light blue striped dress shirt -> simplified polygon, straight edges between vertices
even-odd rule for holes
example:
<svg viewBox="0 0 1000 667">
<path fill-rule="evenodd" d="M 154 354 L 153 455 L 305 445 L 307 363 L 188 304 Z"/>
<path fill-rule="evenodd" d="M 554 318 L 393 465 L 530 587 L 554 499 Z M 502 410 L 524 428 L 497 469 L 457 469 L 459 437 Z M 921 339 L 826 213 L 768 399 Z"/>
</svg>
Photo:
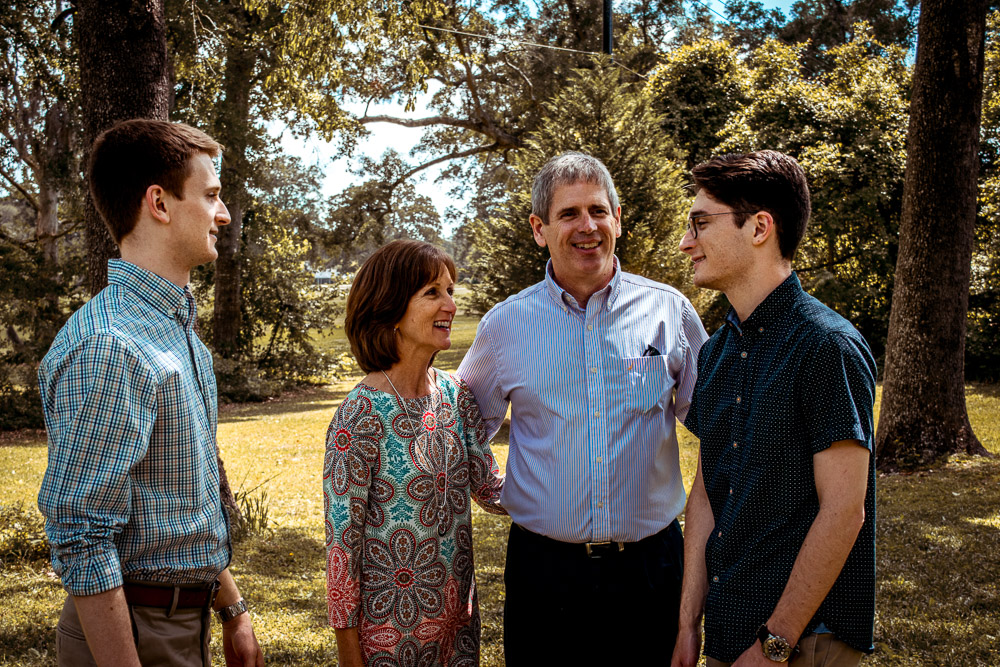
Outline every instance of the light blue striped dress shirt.
<svg viewBox="0 0 1000 667">
<path fill-rule="evenodd" d="M 194 332 L 195 304 L 191 292 L 123 260 L 110 260 L 108 268 L 109 285 L 73 315 L 54 340 L 38 371 L 49 445 L 48 464 L 39 494 L 39 507 L 45 517 L 54 569 L 71 595 L 92 595 L 120 586 L 125 579 L 178 584 L 212 582 L 228 564 L 231 552 L 228 530 L 221 504 L 216 448 L 217 400 L 211 355 Z"/>
<path fill-rule="evenodd" d="M 511 404 L 510 446 L 501 503 L 516 522 L 532 531 L 566 542 L 638 541 L 667 527 L 684 508 L 685 494 L 679 466 L 675 420 L 685 417 L 696 380 L 697 353 L 708 335 L 690 302 L 677 289 L 620 271 L 616 260 L 615 273 L 609 285 L 592 296 L 584 309 L 553 280 L 550 261 L 545 280 L 494 306 L 480 322 L 475 340 L 457 372 L 474 393 L 492 435 L 500 428 Z M 657 356 L 642 356 L 649 346 L 661 353 Z"/>
</svg>

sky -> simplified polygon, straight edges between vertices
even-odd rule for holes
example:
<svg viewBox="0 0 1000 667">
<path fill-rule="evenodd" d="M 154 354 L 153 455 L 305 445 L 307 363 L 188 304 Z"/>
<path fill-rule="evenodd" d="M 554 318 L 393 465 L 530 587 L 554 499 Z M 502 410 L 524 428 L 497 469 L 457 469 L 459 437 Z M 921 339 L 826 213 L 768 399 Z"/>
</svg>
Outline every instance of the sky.
<svg viewBox="0 0 1000 667">
<path fill-rule="evenodd" d="M 359 153 L 375 158 L 379 157 L 391 147 L 410 162 L 409 152 L 418 142 L 423 132 L 423 128 L 408 128 L 385 123 L 367 125 L 370 134 L 359 146 L 354 158 L 348 159 L 340 155 L 335 142 L 325 142 L 318 137 L 296 138 L 279 124 L 272 127 L 272 134 L 280 137 L 283 151 L 299 157 L 308 165 L 318 165 L 325 174 L 322 185 L 322 194 L 326 197 L 333 197 L 350 185 L 364 180 L 350 172 L 351 165 L 356 164 Z M 451 186 L 446 182 L 438 183 L 434 182 L 446 164 L 441 164 L 423 171 L 413 178 L 417 192 L 430 198 L 435 204 L 441 216 L 445 236 L 450 236 L 461 219 L 448 218 L 445 209 L 452 207 L 463 210 L 467 202 L 454 199 L 447 194 Z M 406 112 L 401 104 L 396 103 L 373 105 L 368 110 L 369 115 L 387 115 L 399 117 L 419 118 L 428 114 L 418 98 L 417 108 L 411 112 Z M 786 12 L 796 0 L 762 0 L 766 8 L 778 8 Z M 724 15 L 724 3 L 720 0 L 702 0 L 719 13 Z M 354 108 L 344 105 L 349 111 L 359 113 L 363 111 L 361 104 Z M 423 99 L 429 99 L 429 93 Z"/>
</svg>

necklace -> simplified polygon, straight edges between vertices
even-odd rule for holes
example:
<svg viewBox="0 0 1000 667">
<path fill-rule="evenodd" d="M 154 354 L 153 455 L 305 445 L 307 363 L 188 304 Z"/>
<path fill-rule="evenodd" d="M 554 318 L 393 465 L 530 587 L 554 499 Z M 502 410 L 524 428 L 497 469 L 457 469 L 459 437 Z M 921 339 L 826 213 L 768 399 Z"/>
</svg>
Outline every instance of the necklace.
<svg viewBox="0 0 1000 667">
<path fill-rule="evenodd" d="M 443 463 L 440 467 L 444 472 L 443 485 L 441 499 L 438 504 L 437 515 L 439 522 L 439 532 L 441 531 L 446 513 L 445 509 L 447 501 L 448 483 L 448 457 L 447 444 L 443 443 Z M 384 370 L 383 369 L 382 373 L 390 385 L 405 413 L 416 440 L 419 432 L 404 400 Z M 430 374 L 430 370 L 428 370 L 428 376 L 434 388 L 431 393 L 431 409 L 437 420 L 437 412 L 434 399 L 434 389 L 436 389 L 436 383 L 434 378 Z M 432 449 L 428 446 L 428 454 L 432 454 Z"/>
</svg>

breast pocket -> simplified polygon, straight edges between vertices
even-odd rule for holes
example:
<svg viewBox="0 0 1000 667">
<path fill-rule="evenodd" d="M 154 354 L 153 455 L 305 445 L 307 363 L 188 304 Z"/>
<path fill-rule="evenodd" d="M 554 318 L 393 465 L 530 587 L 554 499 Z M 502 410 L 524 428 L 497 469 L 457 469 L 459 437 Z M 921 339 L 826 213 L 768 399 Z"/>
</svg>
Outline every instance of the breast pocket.
<svg viewBox="0 0 1000 667">
<path fill-rule="evenodd" d="M 642 357 L 616 359 L 611 365 L 610 385 L 613 392 L 611 399 L 623 406 L 626 413 L 645 413 L 662 409 L 670 389 L 670 380 L 665 356 L 646 356 Z"/>
</svg>

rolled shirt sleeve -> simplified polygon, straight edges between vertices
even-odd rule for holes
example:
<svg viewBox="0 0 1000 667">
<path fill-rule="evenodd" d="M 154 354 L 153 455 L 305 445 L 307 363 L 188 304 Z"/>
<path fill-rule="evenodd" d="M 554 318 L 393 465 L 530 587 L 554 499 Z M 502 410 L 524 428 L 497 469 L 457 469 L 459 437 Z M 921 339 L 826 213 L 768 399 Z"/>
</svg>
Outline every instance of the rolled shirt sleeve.
<svg viewBox="0 0 1000 667">
<path fill-rule="evenodd" d="M 99 334 L 81 340 L 74 351 L 61 357 L 54 367 L 43 365 L 39 371 L 49 439 L 48 465 L 38 498 L 50 544 L 53 568 L 71 595 L 92 595 L 116 588 L 124 583 L 115 539 L 132 516 L 132 469 L 146 454 L 157 412 L 156 385 L 153 374 L 127 342 L 112 334 Z"/>
</svg>

